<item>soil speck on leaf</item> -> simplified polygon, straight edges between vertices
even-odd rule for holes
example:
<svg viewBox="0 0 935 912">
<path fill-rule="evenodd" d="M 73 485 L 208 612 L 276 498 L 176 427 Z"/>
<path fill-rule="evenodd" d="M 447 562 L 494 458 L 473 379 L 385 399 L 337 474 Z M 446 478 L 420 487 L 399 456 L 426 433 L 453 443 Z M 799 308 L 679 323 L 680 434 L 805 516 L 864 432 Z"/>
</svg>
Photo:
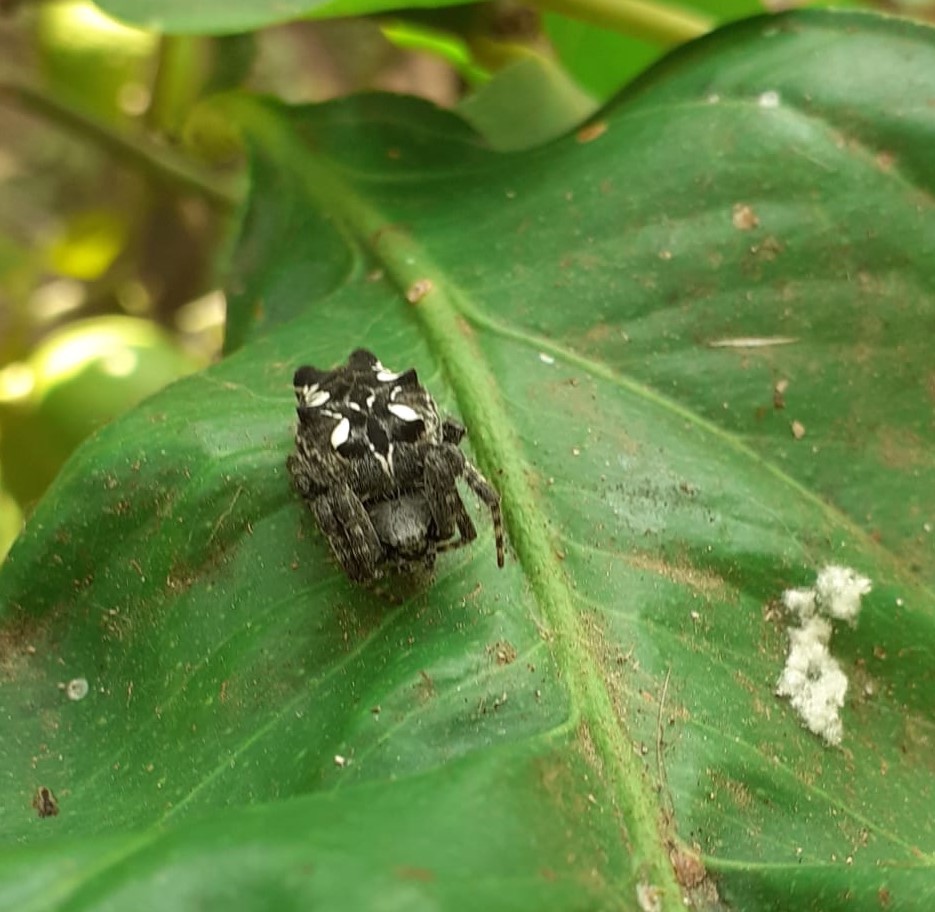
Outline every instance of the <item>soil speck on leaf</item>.
<svg viewBox="0 0 935 912">
<path fill-rule="evenodd" d="M 759 218 L 752 207 L 745 203 L 738 203 L 734 205 L 732 212 L 732 223 L 735 228 L 739 230 L 751 230 L 759 226 L 760 222 Z"/>
<path fill-rule="evenodd" d="M 24 675 L 37 675 L 36 666 L 28 660 L 41 651 L 44 655 L 47 651 L 45 641 L 49 616 L 38 620 L 25 615 L 19 605 L 10 604 L 11 611 L 0 630 L 0 681 L 12 683 L 22 683 Z"/>
<path fill-rule="evenodd" d="M 517 656 L 517 651 L 513 644 L 508 641 L 498 641 L 491 646 L 487 647 L 488 654 L 492 654 L 495 658 L 498 665 L 509 665 L 513 663 Z"/>
<path fill-rule="evenodd" d="M 885 150 L 878 153 L 875 157 L 875 162 L 878 168 L 884 172 L 890 172 L 892 169 L 895 162 L 895 157 L 893 153 Z"/>
<path fill-rule="evenodd" d="M 784 246 L 780 240 L 773 236 L 769 236 L 764 239 L 762 243 L 751 246 L 750 250 L 750 254 L 754 257 L 759 260 L 770 262 L 776 259 L 784 250 Z"/>
<path fill-rule="evenodd" d="M 47 787 L 41 785 L 37 790 L 32 801 L 32 805 L 36 810 L 40 818 L 45 818 L 59 815 L 59 807 L 58 802 L 51 790 Z"/>
<path fill-rule="evenodd" d="M 583 144 L 591 142 L 605 134 L 608 128 L 606 121 L 598 121 L 587 125 L 578 130 L 576 134 L 576 138 L 579 143 Z"/>
<path fill-rule="evenodd" d="M 435 686 L 434 681 L 430 675 L 424 670 L 420 670 L 420 682 L 414 686 L 421 701 L 427 701 L 435 697 Z"/>
<path fill-rule="evenodd" d="M 688 889 L 698 886 L 706 876 L 706 870 L 698 853 L 686 848 L 673 848 L 670 852 L 670 859 L 678 881 L 681 886 Z"/>
<path fill-rule="evenodd" d="M 434 874 L 430 869 L 414 866 L 401 866 L 396 868 L 397 875 L 402 879 L 423 882 L 433 882 L 435 878 Z"/>
<path fill-rule="evenodd" d="M 638 884 L 636 889 L 638 906 L 644 912 L 659 912 L 661 909 L 661 892 L 659 888 L 653 885 L 642 882 Z"/>
<path fill-rule="evenodd" d="M 430 293 L 434 287 L 433 283 L 429 278 L 424 278 L 416 281 L 409 287 L 406 293 L 406 298 L 409 303 L 414 304 L 418 303 Z"/>
</svg>

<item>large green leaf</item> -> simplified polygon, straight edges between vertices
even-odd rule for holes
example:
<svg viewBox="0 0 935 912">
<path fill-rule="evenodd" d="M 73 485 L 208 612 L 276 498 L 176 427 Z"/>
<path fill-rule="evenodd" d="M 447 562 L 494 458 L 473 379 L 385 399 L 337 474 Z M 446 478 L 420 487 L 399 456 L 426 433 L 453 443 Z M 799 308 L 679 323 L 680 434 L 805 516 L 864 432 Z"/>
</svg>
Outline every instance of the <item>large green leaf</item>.
<svg viewBox="0 0 935 912">
<path fill-rule="evenodd" d="M 97 4 L 109 15 L 140 27 L 168 33 L 227 34 L 245 32 L 302 18 L 333 18 L 365 15 L 392 10 L 445 7 L 463 4 L 471 0 L 279 0 L 275 3 L 258 0 L 199 0 L 195 3 L 184 0 L 97 0 Z"/>
<path fill-rule="evenodd" d="M 174 386 L 83 446 L 35 514 L 0 575 L 1 808 L 8 847 L 0 855 L 0 906 L 13 909 L 242 908 L 683 908 L 681 892 L 739 909 L 927 909 L 933 901 L 933 520 L 935 513 L 932 392 L 933 244 L 935 37 L 930 30 L 880 18 L 815 13 L 737 26 L 674 55 L 583 133 L 531 153 L 492 154 L 456 118 L 412 100 L 375 96 L 298 110 L 229 98 L 224 113 L 244 127 L 256 159 L 232 305 L 240 349 L 216 368 Z M 445 556 L 431 588 L 393 594 L 355 590 L 341 576 L 287 482 L 293 367 L 336 362 L 365 342 L 390 366 L 415 365 L 444 406 L 464 417 L 477 461 L 502 491 L 514 557 L 498 572 L 488 523 L 473 549 Z M 785 624 L 772 606 L 829 561 L 850 564 L 875 581 L 857 628 L 840 630 L 832 645 L 850 678 L 842 748 L 825 747 L 773 693 L 785 652 Z M 39 820 L 29 802 L 42 785 L 58 796 L 60 814 Z M 91 689 L 82 701 L 69 701 L 57 685 L 85 677 Z M 405 293 L 427 279 L 433 288 L 413 304 Z M 333 266 L 304 267 L 316 249 Z M 288 277 L 306 267 L 306 288 Z"/>
<path fill-rule="evenodd" d="M 580 3 L 577 13 L 584 18 L 573 18 L 557 13 L 546 13 L 543 17 L 543 27 L 560 60 L 581 87 L 603 102 L 635 78 L 675 42 L 652 41 L 635 29 L 609 29 L 606 22 L 599 25 L 588 19 L 587 10 L 602 7 L 586 3 Z M 670 6 L 681 12 L 689 12 L 690 21 L 720 23 L 757 15 L 765 9 L 761 0 L 681 0 L 676 4 L 661 4 L 662 10 Z M 547 1 L 542 4 L 545 10 L 555 5 Z"/>
</svg>

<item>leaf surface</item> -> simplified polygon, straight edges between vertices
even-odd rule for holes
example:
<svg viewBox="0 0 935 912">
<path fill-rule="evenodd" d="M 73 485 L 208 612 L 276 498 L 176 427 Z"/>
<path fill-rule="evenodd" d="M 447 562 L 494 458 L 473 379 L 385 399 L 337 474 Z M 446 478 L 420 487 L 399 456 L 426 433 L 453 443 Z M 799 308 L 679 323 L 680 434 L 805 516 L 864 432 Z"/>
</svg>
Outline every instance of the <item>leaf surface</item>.
<svg viewBox="0 0 935 912">
<path fill-rule="evenodd" d="M 493 154 L 456 118 L 415 101 L 376 95 L 300 110 L 229 98 L 225 111 L 249 136 L 256 162 L 231 308 L 241 347 L 221 364 L 164 392 L 84 445 L 35 514 L 0 575 L 1 807 L 8 848 L 0 856 L 0 906 L 21 909 L 205 908 L 236 898 L 240 908 L 296 907 L 507 908 L 682 908 L 682 894 L 739 909 L 925 908 L 933 898 L 933 562 L 928 524 L 935 515 L 931 372 L 933 181 L 928 145 L 935 123 L 932 31 L 892 20 L 813 13 L 743 24 L 676 53 L 600 116 L 600 126 L 528 153 Z M 471 503 L 481 535 L 474 547 L 443 557 L 432 587 L 380 594 L 351 587 L 328 559 L 326 546 L 289 488 L 283 463 L 291 445 L 291 372 L 300 363 L 333 364 L 364 343 L 393 368 L 415 365 L 442 405 L 467 423 L 474 459 L 502 491 L 513 557 L 497 571 L 488 519 Z M 829 562 L 851 565 L 875 581 L 857 627 L 837 630 L 831 647 L 850 678 L 841 749 L 825 747 L 773 693 L 787 647 L 778 598 Z M 288 278 L 310 238 L 293 238 L 285 212 L 302 216 L 328 261 L 341 250 L 341 269 L 321 268 L 305 291 Z M 61 813 L 41 820 L 29 804 L 39 785 L 54 790 Z M 87 698 L 69 702 L 57 685 L 84 676 Z"/>
<path fill-rule="evenodd" d="M 109 15 L 139 27 L 169 34 L 235 34 L 305 18 L 332 18 L 368 15 L 392 10 L 425 8 L 429 9 L 459 5 L 467 0 L 355 0 L 279 0 L 275 4 L 256 0 L 201 0 L 197 3 L 189 3 L 182 0 L 103 0 L 98 5 Z"/>
</svg>

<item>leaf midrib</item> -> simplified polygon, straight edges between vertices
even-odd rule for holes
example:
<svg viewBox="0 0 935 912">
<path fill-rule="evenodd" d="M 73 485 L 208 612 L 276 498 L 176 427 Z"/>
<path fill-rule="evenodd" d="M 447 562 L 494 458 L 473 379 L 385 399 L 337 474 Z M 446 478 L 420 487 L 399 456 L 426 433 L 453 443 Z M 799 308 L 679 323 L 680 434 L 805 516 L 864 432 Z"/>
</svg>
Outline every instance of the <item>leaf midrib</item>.
<svg viewBox="0 0 935 912">
<path fill-rule="evenodd" d="M 528 465 L 485 357 L 464 328 L 464 317 L 475 313 L 467 296 L 419 244 L 404 231 L 384 231 L 394 221 L 345 182 L 339 165 L 307 148 L 270 110 L 254 100 L 242 97 L 227 99 L 238 122 L 293 175 L 312 205 L 333 217 L 347 235 L 380 262 L 388 279 L 396 285 L 402 299 L 416 282 L 429 278 L 434 286 L 425 298 L 410 306 L 444 372 L 471 433 L 472 446 L 483 468 L 498 479 L 507 527 L 514 550 L 552 632 L 552 647 L 569 689 L 570 727 L 591 740 L 598 756 L 596 775 L 606 780 L 627 824 L 627 840 L 632 862 L 631 879 L 658 889 L 661 900 L 660 910 L 682 910 L 681 892 L 669 861 L 655 789 L 620 723 L 601 671 L 603 666 L 590 649 L 588 632 L 581 625 L 569 581 L 556 558 L 545 515 L 527 477 Z"/>
</svg>

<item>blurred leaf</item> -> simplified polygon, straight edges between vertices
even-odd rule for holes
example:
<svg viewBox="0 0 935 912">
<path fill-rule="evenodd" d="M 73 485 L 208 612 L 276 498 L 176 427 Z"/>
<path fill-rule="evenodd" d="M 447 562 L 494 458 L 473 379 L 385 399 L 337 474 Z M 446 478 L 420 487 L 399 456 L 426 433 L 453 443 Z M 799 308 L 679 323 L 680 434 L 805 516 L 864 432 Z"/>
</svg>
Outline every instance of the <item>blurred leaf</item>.
<svg viewBox="0 0 935 912">
<path fill-rule="evenodd" d="M 78 213 L 68 219 L 63 234 L 55 240 L 48 252 L 50 268 L 64 276 L 89 281 L 99 278 L 111 266 L 126 244 L 129 227 L 122 213 L 111 210 L 97 210 Z"/>
<path fill-rule="evenodd" d="M 572 18 L 573 12 L 568 14 L 546 13 L 543 17 L 543 26 L 562 63 L 576 82 L 601 101 L 605 101 L 634 79 L 654 61 L 664 55 L 672 42 L 653 41 L 627 30 L 617 29 L 580 18 Z M 679 0 L 678 4 L 666 4 L 710 20 L 715 25 L 757 15 L 782 5 L 765 3 L 760 0 Z M 857 5 L 861 3 L 835 2 L 836 7 Z M 796 3 L 802 7 L 808 3 Z M 544 9 L 551 5 L 545 2 Z"/>
<path fill-rule="evenodd" d="M 212 38 L 201 36 L 165 36 L 160 43 L 151 103 L 147 112 L 147 123 L 161 133 L 174 137 L 183 131 L 190 114 L 201 97 L 240 86 L 248 77 L 255 58 L 255 37 L 249 34 Z"/>
<path fill-rule="evenodd" d="M 410 99 L 374 96 L 299 110 L 228 98 L 225 110 L 247 130 L 255 158 L 239 324 L 242 349 L 221 364 L 170 388 L 85 443 L 43 501 L 0 572 L 1 805 L 0 906 L 36 909 L 342 908 L 684 909 L 682 890 L 705 906 L 761 910 L 926 909 L 931 903 L 935 559 L 924 526 L 935 514 L 930 338 L 935 300 L 932 271 L 935 109 L 917 101 L 935 94 L 933 31 L 878 17 L 819 14 L 744 23 L 672 55 L 587 132 L 526 153 L 494 154 L 455 117 Z M 444 406 L 465 418 L 476 460 L 501 489 L 515 558 L 498 572 L 487 521 L 474 547 L 442 558 L 434 586 L 408 595 L 353 589 L 327 559 L 327 549 L 285 479 L 293 416 L 288 379 L 297 363 L 333 364 L 357 344 L 371 344 L 390 367 L 414 364 Z M 785 587 L 812 584 L 816 567 L 831 561 L 853 565 L 875 580 L 858 628 L 839 631 L 832 645 L 850 677 L 843 750 L 826 749 L 773 694 L 787 639 L 772 607 Z M 344 257 L 303 286 L 280 273 L 302 265 L 284 254 L 303 207 L 323 258 Z M 55 792 L 61 813 L 39 820 L 30 802 L 40 786 Z M 84 700 L 69 701 L 58 685 L 85 677 L 91 688 Z M 262 325 L 251 318 L 269 290 L 278 300 Z"/>
<path fill-rule="evenodd" d="M 378 0 L 281 0 L 274 4 L 259 0 L 200 0 L 196 3 L 179 0 L 103 0 L 99 4 L 102 9 L 116 18 L 165 33 L 234 34 L 299 19 L 334 18 L 368 15 L 392 10 L 434 8 L 469 3 L 473 0 Z"/>
<path fill-rule="evenodd" d="M 38 25 L 39 50 L 47 88 L 59 101 L 77 104 L 83 113 L 110 121 L 126 119 L 128 114 L 138 113 L 145 100 L 148 66 L 158 39 L 150 31 L 128 27 L 105 16 L 91 2 L 67 0 L 39 5 Z"/>
<path fill-rule="evenodd" d="M 535 5 L 538 9 L 564 15 L 636 39 L 667 47 L 673 47 L 705 35 L 715 27 L 717 20 L 708 15 L 699 15 L 687 5 L 663 0 L 535 0 Z"/>
<path fill-rule="evenodd" d="M 23 519 L 22 513 L 14 500 L 4 489 L 0 487 L 0 565 L 6 554 L 22 527 Z"/>
<path fill-rule="evenodd" d="M 596 101 L 577 86 L 559 66 L 547 59 L 537 55 L 527 57 L 497 72 L 492 79 L 463 100 L 458 106 L 458 113 L 468 122 L 497 150 L 508 151 L 527 149 L 555 139 L 579 125 L 597 109 Z"/>
<path fill-rule="evenodd" d="M 554 47 L 560 61 L 579 84 L 601 101 L 605 101 L 649 66 L 652 62 L 665 53 L 665 49 L 639 39 L 553 13 L 542 16 L 544 29 Z"/>
<path fill-rule="evenodd" d="M 492 75 L 475 61 L 468 46 L 463 39 L 451 33 L 419 23 L 401 20 L 381 24 L 381 32 L 393 45 L 404 49 L 429 53 L 442 58 L 450 64 L 466 82 L 473 85 L 486 83 Z"/>
<path fill-rule="evenodd" d="M 0 417 L 5 431 L 0 441 L 0 460 L 4 468 L 6 485 L 22 504 L 29 504 L 41 495 L 75 447 L 88 435 L 152 393 L 201 366 L 181 350 L 165 332 L 151 322 L 126 317 L 108 316 L 73 322 L 48 335 L 17 371 L 19 395 L 0 384 Z M 29 376 L 29 383 L 22 383 L 24 372 Z"/>
</svg>

